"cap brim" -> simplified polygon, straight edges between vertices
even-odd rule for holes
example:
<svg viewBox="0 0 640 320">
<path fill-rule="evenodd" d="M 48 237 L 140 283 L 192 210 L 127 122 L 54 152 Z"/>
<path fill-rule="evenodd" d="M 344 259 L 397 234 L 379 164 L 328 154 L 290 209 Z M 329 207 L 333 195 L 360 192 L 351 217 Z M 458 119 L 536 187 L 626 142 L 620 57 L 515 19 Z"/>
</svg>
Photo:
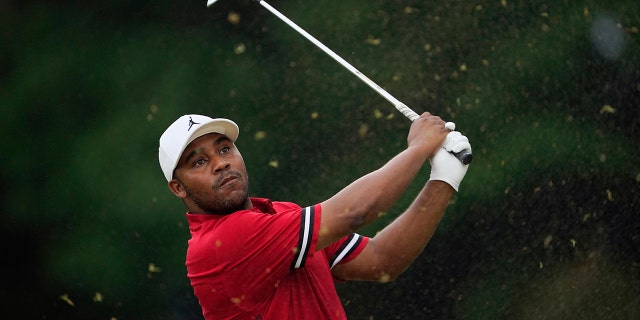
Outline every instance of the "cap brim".
<svg viewBox="0 0 640 320">
<path fill-rule="evenodd" d="M 227 136 L 233 143 L 237 140 L 239 133 L 237 125 L 232 121 L 227 119 L 221 118 L 217 118 L 201 124 L 198 129 L 193 132 L 187 140 L 179 154 L 181 154 L 188 145 L 190 143 L 196 139 L 204 135 L 211 133 L 218 133 Z"/>
</svg>

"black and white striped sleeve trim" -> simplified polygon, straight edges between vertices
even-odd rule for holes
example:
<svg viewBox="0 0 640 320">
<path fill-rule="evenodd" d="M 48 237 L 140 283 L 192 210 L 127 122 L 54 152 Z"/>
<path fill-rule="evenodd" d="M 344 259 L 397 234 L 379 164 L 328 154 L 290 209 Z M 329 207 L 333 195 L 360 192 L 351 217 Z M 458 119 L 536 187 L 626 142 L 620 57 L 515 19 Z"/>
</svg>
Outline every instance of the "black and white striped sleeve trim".
<svg viewBox="0 0 640 320">
<path fill-rule="evenodd" d="M 363 239 L 361 235 L 353 233 L 354 234 L 349 235 L 348 239 L 345 241 L 331 258 L 329 262 L 330 268 L 332 268 L 345 258 L 356 250 Z"/>
<path fill-rule="evenodd" d="M 304 267 L 305 262 L 310 249 L 314 228 L 314 217 L 315 213 L 314 206 L 310 206 L 302 209 L 301 216 L 300 230 L 300 234 L 296 252 L 295 253 L 293 262 L 291 266 L 291 269 L 299 268 Z"/>
</svg>

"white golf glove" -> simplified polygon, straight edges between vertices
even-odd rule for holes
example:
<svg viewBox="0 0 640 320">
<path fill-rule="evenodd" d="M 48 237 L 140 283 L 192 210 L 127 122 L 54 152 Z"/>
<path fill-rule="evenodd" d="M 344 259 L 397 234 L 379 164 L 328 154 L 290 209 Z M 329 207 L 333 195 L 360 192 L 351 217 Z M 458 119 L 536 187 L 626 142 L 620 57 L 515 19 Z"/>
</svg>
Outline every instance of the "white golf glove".
<svg viewBox="0 0 640 320">
<path fill-rule="evenodd" d="M 467 137 L 456 131 L 451 131 L 447 136 L 442 146 L 430 160 L 431 168 L 431 172 L 429 180 L 438 180 L 446 182 L 453 187 L 457 193 L 459 186 L 465 175 L 468 169 L 469 165 L 465 165 L 452 154 L 450 152 L 456 153 L 466 149 L 471 150 L 471 146 Z"/>
</svg>

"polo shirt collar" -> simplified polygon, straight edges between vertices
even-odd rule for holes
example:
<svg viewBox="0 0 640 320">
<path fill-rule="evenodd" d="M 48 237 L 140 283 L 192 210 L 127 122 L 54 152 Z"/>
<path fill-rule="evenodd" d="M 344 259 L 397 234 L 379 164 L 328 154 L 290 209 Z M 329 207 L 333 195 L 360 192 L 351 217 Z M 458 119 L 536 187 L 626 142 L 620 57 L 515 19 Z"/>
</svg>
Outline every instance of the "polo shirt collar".
<svg viewBox="0 0 640 320">
<path fill-rule="evenodd" d="M 269 214 L 275 214 L 276 212 L 271 201 L 271 200 L 264 198 L 250 198 L 251 201 L 253 205 L 253 207 L 251 210 L 255 212 L 259 212 Z"/>
</svg>

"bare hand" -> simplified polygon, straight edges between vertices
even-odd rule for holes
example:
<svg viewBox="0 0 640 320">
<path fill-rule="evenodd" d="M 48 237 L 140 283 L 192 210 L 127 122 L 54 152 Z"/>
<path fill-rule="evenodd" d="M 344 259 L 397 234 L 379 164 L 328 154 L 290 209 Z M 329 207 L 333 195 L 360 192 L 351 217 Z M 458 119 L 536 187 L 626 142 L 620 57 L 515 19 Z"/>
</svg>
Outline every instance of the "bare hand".
<svg viewBox="0 0 640 320">
<path fill-rule="evenodd" d="M 425 112 L 417 119 L 413 121 L 407 138 L 408 146 L 409 148 L 415 147 L 419 148 L 426 158 L 431 158 L 438 150 L 444 141 L 447 135 L 451 130 L 445 127 L 445 122 L 438 116 L 432 115 L 428 112 Z"/>
</svg>

